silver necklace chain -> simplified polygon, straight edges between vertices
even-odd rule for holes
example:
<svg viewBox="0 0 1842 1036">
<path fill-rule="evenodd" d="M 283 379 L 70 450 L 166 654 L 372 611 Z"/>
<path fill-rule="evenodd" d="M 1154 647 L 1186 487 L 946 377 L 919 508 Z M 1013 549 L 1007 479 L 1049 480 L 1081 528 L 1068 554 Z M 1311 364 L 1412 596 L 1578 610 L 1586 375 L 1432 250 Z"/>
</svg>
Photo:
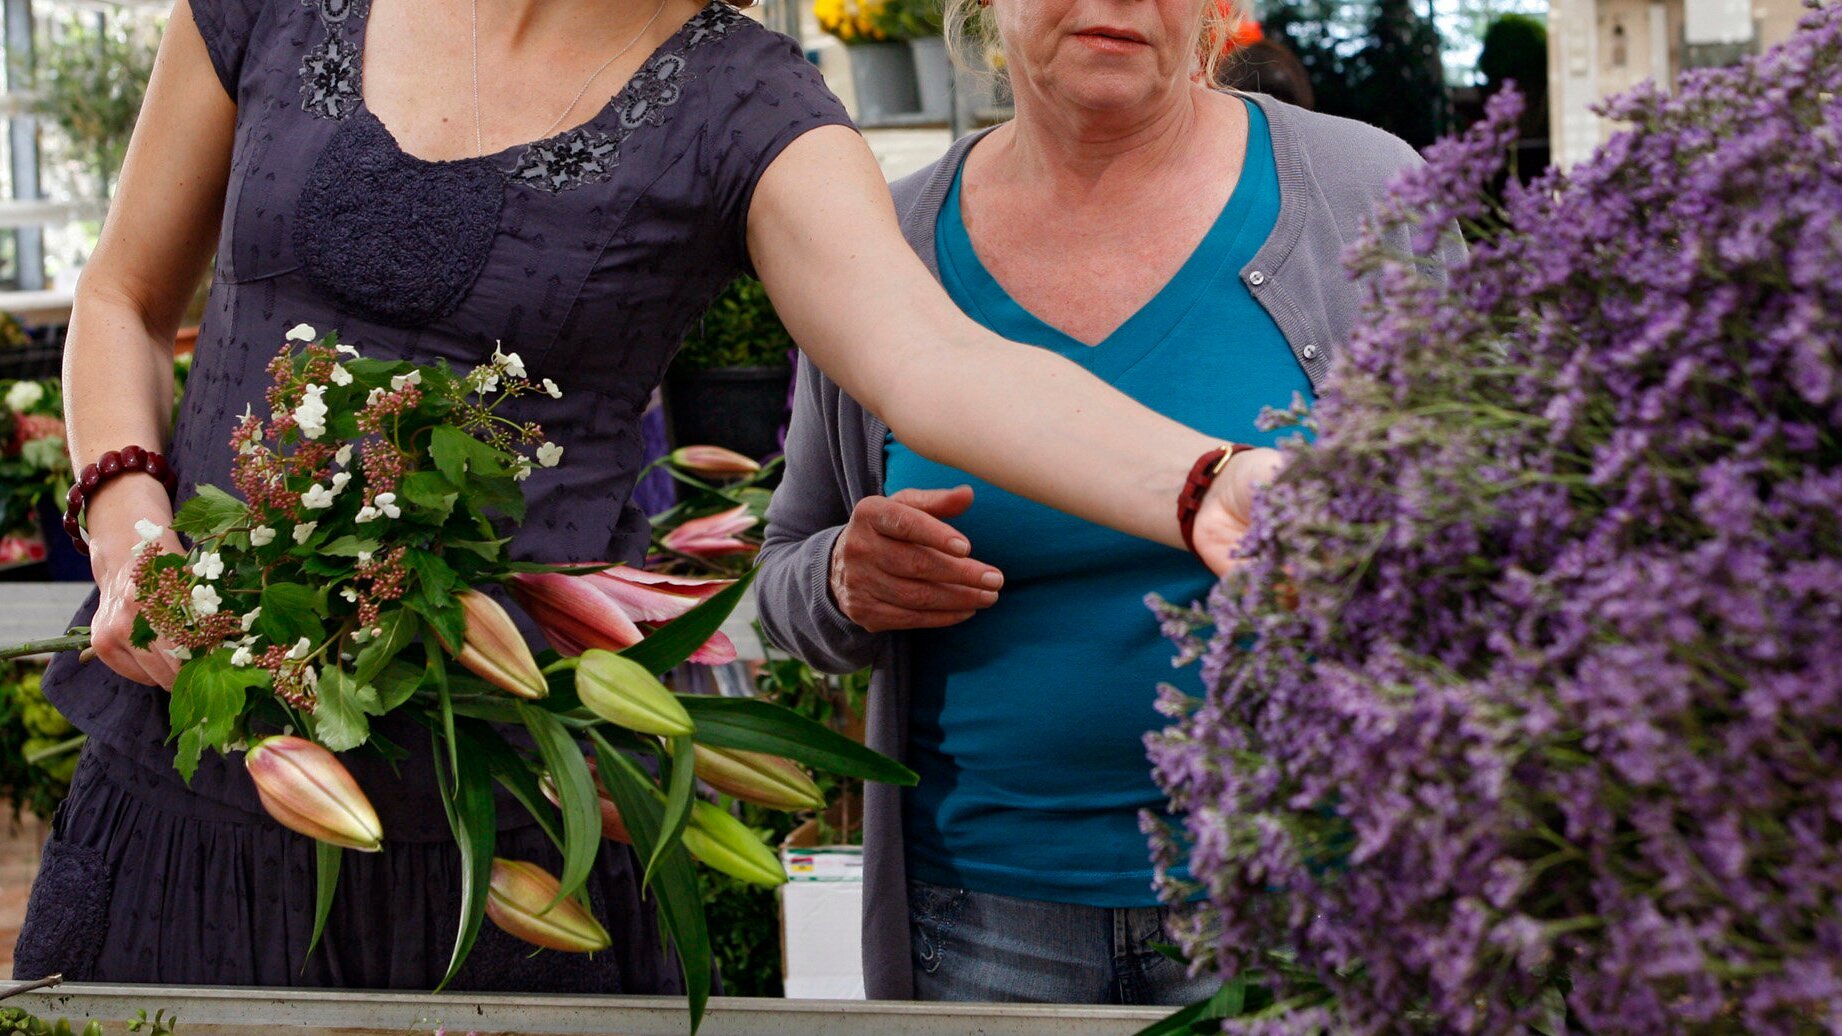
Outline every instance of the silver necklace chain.
<svg viewBox="0 0 1842 1036">
<path fill-rule="evenodd" d="M 556 119 L 537 136 L 537 140 L 547 139 L 583 98 L 589 88 L 612 64 L 636 45 L 654 25 L 666 6 L 667 0 L 660 0 L 659 6 L 638 33 L 620 49 L 595 69 Z M 476 157 L 484 156 L 480 98 L 479 94 L 478 27 L 478 0 L 472 0 L 471 62 L 473 115 L 476 143 Z"/>
</svg>

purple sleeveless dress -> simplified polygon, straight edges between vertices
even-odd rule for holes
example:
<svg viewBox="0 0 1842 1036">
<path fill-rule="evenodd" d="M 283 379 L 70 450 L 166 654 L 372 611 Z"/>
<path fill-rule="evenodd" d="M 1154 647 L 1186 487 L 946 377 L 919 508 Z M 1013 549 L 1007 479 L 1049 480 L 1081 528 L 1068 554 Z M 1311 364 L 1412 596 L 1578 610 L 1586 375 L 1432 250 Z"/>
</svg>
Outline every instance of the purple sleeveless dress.
<svg viewBox="0 0 1842 1036">
<path fill-rule="evenodd" d="M 533 378 L 554 378 L 564 397 L 520 400 L 507 416 L 538 421 L 566 451 L 563 465 L 537 471 L 525 485 L 530 510 L 512 554 L 546 562 L 641 559 L 649 537 L 645 516 L 628 502 L 642 457 L 641 413 L 683 334 L 725 282 L 746 268 L 745 223 L 754 183 L 786 145 L 811 128 L 850 120 L 794 43 L 715 1 L 657 49 L 611 103 L 582 127 L 482 158 L 429 163 L 404 153 L 364 102 L 360 80 L 367 0 L 191 0 L 217 75 L 238 104 L 235 144 L 209 307 L 170 456 L 186 487 L 228 483 L 232 421 L 266 389 L 265 366 L 296 322 L 339 332 L 369 356 L 476 365 L 499 343 L 521 355 Z M 348 753 L 347 762 L 378 808 L 389 841 L 384 854 L 348 854 L 326 940 L 308 957 L 314 893 L 311 843 L 267 819 L 238 758 L 208 757 L 188 789 L 171 767 L 165 694 L 64 654 L 53 661 L 44 686 L 51 700 L 91 738 L 47 847 L 16 952 L 16 976 L 116 982 L 431 989 L 443 976 L 458 917 L 459 861 L 436 795 L 425 735 L 408 724 L 380 724 L 380 733 L 413 752 L 396 773 L 373 750 Z M 538 953 L 487 925 L 455 989 L 662 993 L 680 988 L 675 964 L 662 954 L 652 903 L 640 901 L 630 852 L 609 842 L 589 890 L 614 947 L 592 957 Z M 543 831 L 502 802 L 498 856 L 561 866 Z M 94 596 L 72 622 L 88 624 Z"/>
</svg>

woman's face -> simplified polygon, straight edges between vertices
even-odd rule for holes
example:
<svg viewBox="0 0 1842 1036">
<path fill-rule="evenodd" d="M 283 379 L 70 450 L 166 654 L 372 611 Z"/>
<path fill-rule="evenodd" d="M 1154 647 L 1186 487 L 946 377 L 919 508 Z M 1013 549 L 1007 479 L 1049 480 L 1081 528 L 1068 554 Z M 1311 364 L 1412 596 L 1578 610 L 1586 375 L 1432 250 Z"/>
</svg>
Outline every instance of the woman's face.
<svg viewBox="0 0 1842 1036">
<path fill-rule="evenodd" d="M 1050 103 L 1104 111 L 1124 110 L 1145 104 L 1189 80 L 1201 25 L 1204 0 L 991 0 L 1015 91 L 1038 94 Z"/>
</svg>

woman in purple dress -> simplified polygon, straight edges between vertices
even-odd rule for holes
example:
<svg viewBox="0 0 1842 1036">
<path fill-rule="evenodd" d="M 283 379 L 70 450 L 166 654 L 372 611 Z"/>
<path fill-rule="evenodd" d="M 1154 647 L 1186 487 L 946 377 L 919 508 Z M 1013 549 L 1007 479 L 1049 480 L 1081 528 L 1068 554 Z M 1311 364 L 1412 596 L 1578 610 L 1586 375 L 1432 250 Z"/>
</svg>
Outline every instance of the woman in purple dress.
<svg viewBox="0 0 1842 1036">
<path fill-rule="evenodd" d="M 640 416 L 685 329 L 736 272 L 757 269 L 797 341 L 841 386 L 885 418 L 915 450 L 1088 518 L 1176 545 L 1175 501 L 1191 462 L 1217 441 L 1158 417 L 1042 350 L 1006 344 L 962 317 L 904 244 L 874 159 L 799 48 L 721 3 L 682 0 L 178 0 L 107 225 L 78 291 L 65 370 L 71 449 L 79 466 L 132 443 L 166 451 L 184 486 L 228 483 L 232 418 L 262 398 L 265 365 L 294 323 L 336 330 L 371 356 L 473 366 L 498 344 L 565 389 L 560 403 L 541 397 L 507 416 L 541 421 L 570 459 L 526 482 L 530 507 L 513 554 L 553 562 L 640 559 L 649 530 L 629 499 L 642 451 Z M 133 651 L 130 552 L 140 519 L 168 526 L 174 506 L 156 479 L 124 474 L 93 495 L 86 518 L 99 589 L 73 622 L 94 627 L 99 661 L 56 658 L 45 689 L 91 740 L 53 830 L 16 953 L 16 974 L 120 982 L 430 988 L 442 977 L 456 922 L 459 866 L 426 759 L 392 768 L 373 753 L 349 758 L 392 834 L 388 852 L 347 861 L 326 941 L 306 955 L 313 910 L 312 846 L 267 819 L 236 759 L 207 759 L 188 788 L 172 769 L 164 696 L 178 665 L 166 650 Z M 678 986 L 626 851 L 602 852 L 590 895 L 616 946 L 594 957 L 539 957 L 489 926 L 455 988 L 656 993 Z M 1219 562 L 1244 524 L 1247 492 L 1272 459 L 1252 452 L 1235 458 L 1196 522 L 1197 546 Z M 215 278 L 180 421 L 169 430 L 172 334 L 192 286 L 215 251 Z M 556 863 L 542 830 L 503 810 L 502 854 Z M 985 568 L 943 539 L 933 566 L 975 589 Z"/>
</svg>

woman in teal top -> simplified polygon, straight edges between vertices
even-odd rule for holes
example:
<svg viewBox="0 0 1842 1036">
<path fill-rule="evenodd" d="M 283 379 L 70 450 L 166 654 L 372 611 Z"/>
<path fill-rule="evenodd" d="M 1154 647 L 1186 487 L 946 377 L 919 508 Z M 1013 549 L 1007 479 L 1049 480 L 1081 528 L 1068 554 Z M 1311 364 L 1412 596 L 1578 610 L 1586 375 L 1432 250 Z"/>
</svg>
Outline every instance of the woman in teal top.
<svg viewBox="0 0 1842 1036">
<path fill-rule="evenodd" d="M 1191 976 L 1156 952 L 1181 905 L 1160 904 L 1139 815 L 1166 809 L 1151 778 L 1142 738 L 1167 722 L 1154 709 L 1160 682 L 1200 695 L 1194 670 L 1174 670 L 1147 593 L 1185 605 L 1207 595 L 1213 579 L 1194 556 L 1115 535 L 924 459 L 810 364 L 802 363 L 784 483 L 775 496 L 756 589 L 764 628 L 778 644 L 830 672 L 875 665 L 867 718 L 871 745 L 904 758 L 922 777 L 915 789 L 866 788 L 865 981 L 872 998 L 1181 1004 L 1212 992 L 1213 975 Z M 1214 0 L 1161 0 L 1129 5 L 1070 0 L 953 0 L 949 26 L 979 18 L 1001 43 L 1016 102 L 1014 121 L 958 142 L 941 161 L 892 187 L 907 240 L 964 312 L 989 329 L 1067 358 L 1139 402 L 1226 441 L 1271 443 L 1255 424 L 1262 410 L 1313 398 L 1336 344 L 1350 332 L 1361 295 L 1339 258 L 1393 175 L 1419 159 L 1405 144 L 1375 129 L 1280 103 L 1205 89 Z"/>
<path fill-rule="evenodd" d="M 1172 649 L 1144 605 L 1148 591 L 1183 605 L 1206 596 L 1213 579 L 1192 557 L 1071 517 L 919 456 L 891 434 L 886 447 L 884 493 L 970 485 L 973 503 L 951 523 L 1005 579 L 999 601 L 963 623 L 914 635 L 909 763 L 922 777 L 903 803 L 910 878 L 940 886 L 1098 907 L 1142 907 L 1155 903 L 1138 811 L 1163 808 L 1146 763 L 1143 735 L 1165 723 L 1154 710 L 1153 689 L 1164 680 L 1197 697 L 1203 690 L 1194 669 L 1171 670 Z M 981 261 L 961 216 L 964 170 L 957 174 L 937 222 L 935 248 L 943 285 L 963 311 L 1002 336 L 1057 352 L 1138 401 L 1172 418 L 1240 442 L 1271 443 L 1254 421 L 1264 407 L 1284 408 L 1313 390 L 1278 328 L 1238 277 L 1274 228 L 1280 201 L 1267 124 L 1257 105 L 1237 100 L 1246 113 L 1246 151 L 1239 180 L 1195 249 L 1160 290 L 1105 338 L 1091 345 L 1055 328 L 1017 302 Z"/>
</svg>

